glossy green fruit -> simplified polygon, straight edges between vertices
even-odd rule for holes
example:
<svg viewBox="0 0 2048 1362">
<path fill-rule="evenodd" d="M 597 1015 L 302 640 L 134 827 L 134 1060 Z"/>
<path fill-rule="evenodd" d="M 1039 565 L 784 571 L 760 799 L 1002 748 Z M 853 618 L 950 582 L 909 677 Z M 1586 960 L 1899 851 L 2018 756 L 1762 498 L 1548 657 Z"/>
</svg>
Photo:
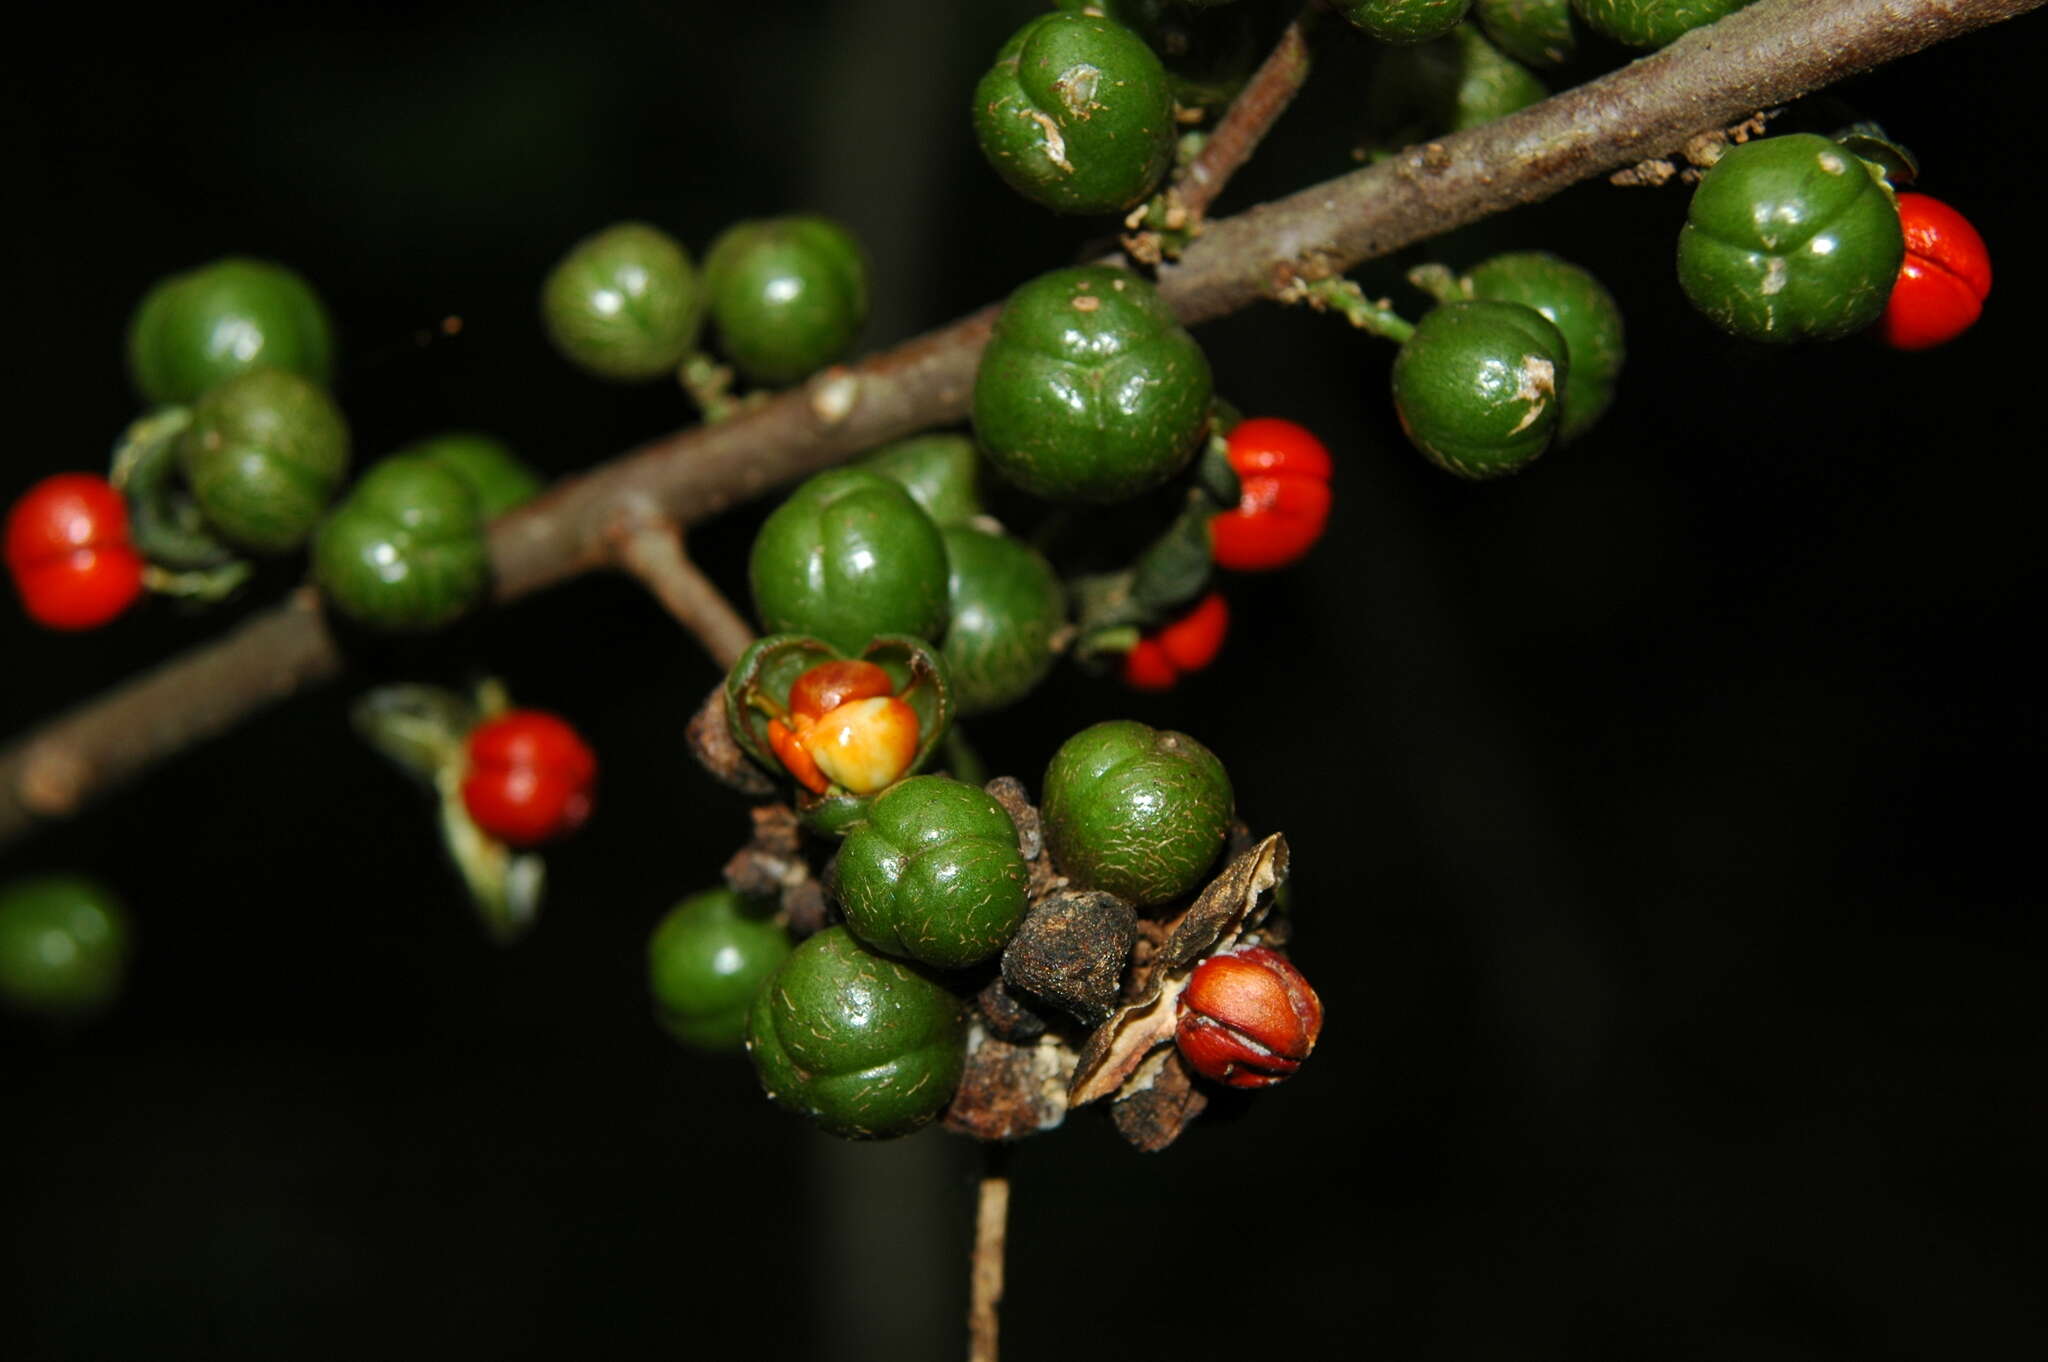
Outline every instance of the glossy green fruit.
<svg viewBox="0 0 2048 1362">
<path fill-rule="evenodd" d="M 1825 137 L 1795 133 L 1731 147 L 1698 184 L 1678 243 L 1678 280 L 1692 304 L 1726 332 L 1752 340 L 1776 342 L 1840 337 L 1874 323 L 1882 314 L 1904 258 L 1904 239 L 1896 204 L 1862 160 Z"/>
<path fill-rule="evenodd" d="M 1012 817 L 983 789 L 942 776 L 918 776 L 903 780 L 873 798 L 866 821 L 849 831 L 837 858 L 834 888 L 850 931 L 874 949 L 943 969 L 960 969 L 987 959 L 1003 947 L 1028 908 L 1025 867 Z"/>
<path fill-rule="evenodd" d="M 862 458 L 857 466 L 901 484 L 938 527 L 944 528 L 973 520 L 985 512 L 979 495 L 980 455 L 971 439 L 957 434 L 932 434 L 908 438 L 879 449 Z"/>
<path fill-rule="evenodd" d="M 1002 708 L 1022 698 L 1042 681 L 1056 661 L 1055 642 L 1067 623 L 1065 592 L 1056 572 L 1042 554 L 1016 537 L 961 525 L 943 530 L 949 565 L 950 622 L 942 649 L 960 714 L 970 715 Z"/>
<path fill-rule="evenodd" d="M 1220 0 L 1055 0 L 1058 9 L 1106 19 L 1134 31 L 1163 64 L 1173 102 L 1186 108 L 1220 111 L 1237 95 L 1273 44 L 1271 7 Z"/>
<path fill-rule="evenodd" d="M 757 994 L 749 1015 L 747 1046 L 765 1092 L 779 1104 L 815 1118 L 826 1131 L 846 1138 L 884 1138 L 906 1134 L 931 1121 L 951 1100 L 964 1066 L 965 1013 L 957 997 L 914 967 L 869 949 L 841 927 L 831 927 L 803 941 Z"/>
<path fill-rule="evenodd" d="M 304 278 L 282 264 L 232 256 L 158 282 L 145 295 L 129 323 L 128 352 L 131 377 L 138 392 L 151 404 L 187 404 L 223 380 L 259 366 L 283 369 L 324 385 L 330 377 L 334 344 L 332 324 L 324 304 Z"/>
<path fill-rule="evenodd" d="M 1381 42 L 1404 45 L 1425 42 L 1448 34 L 1464 17 L 1473 0 L 1336 0 L 1335 8 L 1354 26 Z"/>
<path fill-rule="evenodd" d="M 282 369 L 261 368 L 245 371 L 214 386 L 198 401 L 178 452 L 186 482 L 208 523 L 223 537 L 242 548 L 261 553 L 282 553 L 298 547 L 314 529 L 346 474 L 350 448 L 349 432 L 340 410 L 320 385 Z"/>
<path fill-rule="evenodd" d="M 1570 59 L 1577 47 L 1570 0 L 1477 0 L 1473 11 L 1487 37 L 1497 48 L 1516 61 L 1535 66 L 1558 65 Z"/>
<path fill-rule="evenodd" d="M 1202 351 L 1146 281 L 1125 271 L 1098 265 L 1055 270 L 1021 286 L 1005 303 L 980 362 L 973 395 L 974 429 L 991 463 L 1005 479 L 1047 500 L 1103 504 L 1125 500 L 1156 487 L 1181 470 L 1193 456 L 1208 418 L 1212 376 Z"/>
<path fill-rule="evenodd" d="M 477 497 L 480 512 L 487 521 L 533 499 L 543 488 L 542 480 L 504 441 L 484 433 L 456 431 L 435 435 L 407 447 L 399 453 L 421 456 L 460 476 Z"/>
<path fill-rule="evenodd" d="M 840 224 L 820 216 L 795 216 L 739 223 L 722 233 L 706 254 L 705 275 L 711 315 L 721 352 L 751 381 L 765 385 L 788 385 L 845 356 L 865 323 L 869 309 L 868 265 L 858 241 Z"/>
<path fill-rule="evenodd" d="M 101 885 L 79 876 L 51 875 L 16 881 L 0 890 L 0 1003 L 24 1011 L 71 1017 L 97 1010 L 113 1000 L 124 978 L 129 936 L 125 913 L 114 896 Z"/>
<path fill-rule="evenodd" d="M 786 929 L 772 918 L 772 904 L 752 900 L 721 886 L 687 897 L 663 917 L 648 941 L 649 984 L 658 1014 L 666 1028 L 685 1044 L 707 1051 L 736 1051 L 744 1044 L 748 1015 L 757 992 L 794 949 Z"/>
<path fill-rule="evenodd" d="M 1141 908 L 1175 899 L 1200 884 L 1224 844 L 1233 814 L 1235 796 L 1222 764 L 1209 749 L 1184 733 L 1155 729 L 1136 721 L 1107 721 L 1081 731 L 1059 747 L 1046 772 L 1041 806 L 1047 842 L 1061 870 L 1082 886 L 1109 891 Z"/>
<path fill-rule="evenodd" d="M 1177 135 L 1167 74 L 1156 55 L 1134 31 L 1106 19 L 1055 10 L 1029 21 L 1008 40 L 974 90 L 972 124 L 985 157 L 1005 182 L 1032 201 L 1063 214 L 1116 213 L 1147 196 L 1170 164 Z"/>
<path fill-rule="evenodd" d="M 1622 43 L 1647 48 L 1664 46 L 1688 31 L 1716 21 L 1746 6 L 1751 0 L 1571 0 L 1576 11 L 1589 25 Z"/>
<path fill-rule="evenodd" d="M 750 584 L 764 634 L 811 634 L 854 656 L 876 635 L 899 634 L 938 639 L 945 624 L 948 570 L 941 533 L 906 490 L 889 479 L 856 467 L 821 472 L 802 484 L 763 522 L 750 555 Z"/>
<path fill-rule="evenodd" d="M 475 495 L 461 477 L 434 462 L 415 456 L 390 456 L 372 468 L 322 526 L 313 545 L 314 580 L 336 610 L 368 628 L 393 632 L 426 632 L 445 626 L 482 601 L 488 590 L 490 567 L 483 520 Z"/>
<path fill-rule="evenodd" d="M 1517 303 L 1485 301 L 1447 303 L 1425 314 L 1392 366 L 1392 387 L 1398 415 L 1411 442 L 1437 466 L 1465 478 L 1486 479 L 1514 472 L 1539 456 L 1548 446 L 1559 424 L 1559 395 L 1568 377 L 1568 347 L 1562 334 L 1545 316 Z"/>
<path fill-rule="evenodd" d="M 1464 279 L 1467 294 L 1478 299 L 1518 303 L 1540 312 L 1556 326 L 1566 341 L 1568 367 L 1560 395 L 1559 441 L 1566 444 L 1584 434 L 1611 405 L 1625 353 L 1623 319 L 1611 294 L 1590 272 L 1546 252 L 1516 252 L 1493 257 L 1472 270 Z"/>
<path fill-rule="evenodd" d="M 675 371 L 694 345 L 703 309 L 699 283 L 687 251 L 668 234 L 645 222 L 625 222 L 608 227 L 576 243 L 548 274 L 541 293 L 541 317 L 553 347 L 570 363 L 602 379 L 625 382 L 650 380 Z"/>
</svg>

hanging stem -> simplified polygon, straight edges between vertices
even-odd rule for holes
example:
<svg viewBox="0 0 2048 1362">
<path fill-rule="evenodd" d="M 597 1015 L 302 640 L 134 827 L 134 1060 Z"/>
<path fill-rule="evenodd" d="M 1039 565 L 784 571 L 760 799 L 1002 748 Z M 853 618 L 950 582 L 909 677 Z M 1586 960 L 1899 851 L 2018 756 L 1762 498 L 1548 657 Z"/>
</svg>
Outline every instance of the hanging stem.
<svg viewBox="0 0 2048 1362">
<path fill-rule="evenodd" d="M 746 620 L 685 553 L 679 526 L 648 502 L 630 506 L 611 535 L 617 563 L 646 586 L 677 621 L 692 635 L 721 668 L 731 668 L 755 637 Z"/>
<path fill-rule="evenodd" d="M 969 1362 L 997 1362 L 999 1346 L 998 1308 L 1003 1293 L 1009 1190 L 1006 1149 L 983 1146 L 983 1173 L 979 1185 L 971 1278 Z"/>
<path fill-rule="evenodd" d="M 1359 330 L 1402 344 L 1414 333 L 1415 326 L 1395 312 L 1389 300 L 1369 300 L 1358 285 L 1348 278 L 1336 277 L 1308 283 L 1297 282 L 1282 297 L 1281 301 L 1305 303 L 1316 311 L 1336 311 Z"/>
</svg>

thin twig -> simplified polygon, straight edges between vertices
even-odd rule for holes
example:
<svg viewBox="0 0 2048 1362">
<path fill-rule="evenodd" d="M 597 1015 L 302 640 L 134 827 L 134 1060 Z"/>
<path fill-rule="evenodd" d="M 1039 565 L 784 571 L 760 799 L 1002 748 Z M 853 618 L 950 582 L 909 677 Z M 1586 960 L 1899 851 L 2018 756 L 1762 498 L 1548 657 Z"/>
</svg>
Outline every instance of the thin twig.
<svg viewBox="0 0 2048 1362">
<path fill-rule="evenodd" d="M 997 1362 L 999 1347 L 999 1304 L 1003 1295 L 1005 1252 L 1010 1185 L 1004 1168 L 1005 1150 L 984 1146 L 984 1173 L 979 1184 L 974 1245 L 971 1270 L 970 1335 L 969 1362 Z"/>
<path fill-rule="evenodd" d="M 1311 66 L 1306 34 L 1323 7 L 1312 0 L 1283 30 L 1274 47 L 1225 112 L 1200 150 L 1169 191 L 1169 214 L 1176 205 L 1188 215 L 1189 225 L 1199 222 L 1237 170 L 1244 165 L 1305 83 Z"/>
<path fill-rule="evenodd" d="M 614 552 L 619 565 L 641 582 L 698 642 L 721 669 L 729 669 L 755 638 L 752 627 L 686 553 L 680 529 L 674 521 L 642 500 L 629 508 L 612 530 Z"/>
<path fill-rule="evenodd" d="M 1450 136 L 1234 217 L 1216 220 L 1178 262 L 1159 269 L 1161 295 L 1185 322 L 1208 321 L 1493 213 L 1550 196 L 1580 180 L 1677 150 L 1695 135 L 1940 42 L 2038 8 L 2043 0 L 1759 0 L 1755 4 L 1608 75 L 1480 128 Z M 500 519 L 490 535 L 498 601 L 510 600 L 610 563 L 606 533 L 634 497 L 648 497 L 682 528 L 891 439 L 963 418 L 995 310 L 990 307 L 854 366 L 829 370 L 798 389 L 717 425 L 690 428 L 646 444 Z M 13 841 L 45 818 L 65 815 L 162 759 L 339 670 L 340 656 L 310 593 L 302 592 L 222 640 L 184 654 L 60 718 L 0 753 L 0 846 Z"/>
</svg>

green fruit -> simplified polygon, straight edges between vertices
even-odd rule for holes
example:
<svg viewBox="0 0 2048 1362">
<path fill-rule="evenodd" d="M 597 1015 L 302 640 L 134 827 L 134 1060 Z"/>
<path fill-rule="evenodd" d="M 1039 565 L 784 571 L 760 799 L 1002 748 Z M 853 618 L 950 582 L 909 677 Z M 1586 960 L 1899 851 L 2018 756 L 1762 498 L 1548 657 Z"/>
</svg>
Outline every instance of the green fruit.
<svg viewBox="0 0 2048 1362">
<path fill-rule="evenodd" d="M 1570 0 L 1476 0 L 1475 14 L 1488 39 L 1506 55 L 1527 65 L 1546 66 L 1561 64 L 1571 58 L 1577 46 Z"/>
<path fill-rule="evenodd" d="M 421 456 L 460 476 L 476 496 L 481 514 L 488 521 L 535 498 L 543 488 L 542 479 L 501 440 L 483 433 L 458 431 L 435 435 L 405 448 L 399 453 Z"/>
<path fill-rule="evenodd" d="M 1224 844 L 1233 814 L 1233 791 L 1222 764 L 1209 749 L 1187 735 L 1131 721 L 1098 722 L 1064 742 L 1046 769 L 1041 807 L 1047 843 L 1062 871 L 1082 886 L 1111 892 L 1141 908 L 1175 899 L 1200 884 Z"/>
<path fill-rule="evenodd" d="M 1392 366 L 1392 387 L 1398 415 L 1411 443 L 1440 468 L 1466 478 L 1486 479 L 1514 472 L 1539 456 L 1549 445 L 1560 418 L 1558 395 L 1568 378 L 1568 348 L 1562 334 L 1545 316 L 1517 303 L 1466 300 L 1445 304 L 1424 315 Z"/>
<path fill-rule="evenodd" d="M 111 1003 L 122 983 L 128 951 L 127 918 L 117 899 L 101 885 L 79 876 L 51 875 L 16 881 L 0 890 L 0 1003 L 24 1011 L 71 1017 L 91 1012 Z"/>
<path fill-rule="evenodd" d="M 1067 623 L 1065 593 L 1057 573 L 1043 555 L 1016 537 L 957 525 L 943 531 L 949 566 L 949 624 L 942 650 L 960 713 L 968 715 L 999 709 L 1025 696 L 1044 679 L 1056 659 L 1055 642 Z"/>
<path fill-rule="evenodd" d="M 720 349 L 747 378 L 762 385 L 787 385 L 846 355 L 865 322 L 869 311 L 868 264 L 857 240 L 840 224 L 819 216 L 795 216 L 739 223 L 723 232 L 705 257 L 706 290 Z"/>
<path fill-rule="evenodd" d="M 931 434 L 903 440 L 877 450 L 862 458 L 857 466 L 901 484 L 939 527 L 943 528 L 967 522 L 985 513 L 978 492 L 980 457 L 973 441 L 964 436 L 952 434 Z"/>
<path fill-rule="evenodd" d="M 1518 303 L 1536 310 L 1553 323 L 1566 340 L 1568 367 L 1560 392 L 1559 443 L 1569 443 L 1590 428 L 1612 403 L 1625 352 L 1623 318 L 1611 294 L 1592 273 L 1544 252 L 1518 252 L 1492 257 L 1470 272 L 1464 280 L 1467 294 L 1478 299 Z"/>
<path fill-rule="evenodd" d="M 750 556 L 750 583 L 764 633 L 808 633 L 854 656 L 877 634 L 902 634 L 935 640 L 945 625 L 948 569 L 940 531 L 899 483 L 856 467 L 821 472 L 802 484 L 762 524 Z"/>
<path fill-rule="evenodd" d="M 1164 66 L 1173 103 L 1187 108 L 1220 112 L 1239 93 L 1272 45 L 1271 7 L 1220 0 L 1055 0 L 1058 9 L 1106 19 L 1134 31 Z"/>
<path fill-rule="evenodd" d="M 445 626 L 479 603 L 488 591 L 490 567 L 484 524 L 474 493 L 458 475 L 420 456 L 390 456 L 371 469 L 320 529 L 313 547 L 314 578 L 334 609 L 369 628 L 394 632 L 425 632 Z"/>
<path fill-rule="evenodd" d="M 1731 147 L 1702 179 L 1693 197 L 1677 249 L 1679 281 L 1691 303 L 1726 332 L 1752 340 L 1776 342 L 1840 337 L 1872 324 L 1882 315 L 1904 258 L 1903 235 L 1895 203 L 1862 160 L 1828 139 L 1814 134 L 1791 134 Z"/>
<path fill-rule="evenodd" d="M 950 1102 L 964 1066 L 965 1026 L 963 1007 L 955 996 L 918 970 L 865 947 L 842 927 L 831 927 L 803 941 L 756 995 L 748 1021 L 747 1046 L 765 1092 L 778 1103 L 814 1118 L 827 1132 L 847 1138 L 884 1138 L 906 1134 L 926 1124 Z"/>
<path fill-rule="evenodd" d="M 987 959 L 1002 948 L 1027 910 L 1026 872 L 1012 818 L 996 800 L 979 788 L 940 776 L 918 776 L 898 782 L 872 799 L 866 821 L 850 830 L 837 857 L 834 889 L 851 932 L 874 949 L 943 969 L 960 969 Z"/>
<path fill-rule="evenodd" d="M 973 396 L 973 425 L 989 460 L 1002 476 L 1034 495 L 1056 501 L 1102 504 L 1125 500 L 1158 486 L 1184 468 L 1194 453 L 1208 418 L 1212 376 L 1200 346 L 1174 318 L 1151 284 L 1125 271 L 1096 265 L 1055 270 L 1021 286 L 1005 303 L 979 365 Z"/>
<path fill-rule="evenodd" d="M 324 389 L 307 379 L 281 369 L 261 368 L 246 371 L 213 386 L 199 401 L 177 451 L 186 482 L 208 523 L 223 537 L 242 548 L 261 553 L 281 553 L 297 548 L 314 529 L 345 475 L 349 459 L 350 435 L 341 413 Z"/>
<path fill-rule="evenodd" d="M 771 907 L 721 886 L 687 897 L 660 920 L 648 943 L 649 984 L 661 1022 L 683 1043 L 706 1051 L 734 1051 L 744 1044 L 748 1015 L 757 992 L 793 950 L 786 928 L 773 920 Z"/>
<path fill-rule="evenodd" d="M 1168 168 L 1177 136 L 1168 77 L 1158 58 L 1135 32 L 1106 19 L 1054 10 L 1029 21 L 1005 43 L 975 89 L 971 117 L 983 154 L 1006 183 L 1034 202 L 1060 213 L 1094 214 L 1120 211 L 1144 199 Z"/>
<path fill-rule="evenodd" d="M 229 257 L 158 282 L 145 295 L 129 323 L 128 352 L 131 377 L 138 392 L 153 404 L 189 403 L 220 382 L 256 367 L 280 368 L 324 385 L 329 380 L 334 346 L 332 323 L 323 304 L 304 278 L 285 266 L 259 259 Z"/>
<path fill-rule="evenodd" d="M 1471 0 L 1336 0 L 1336 7 L 1350 23 L 1381 42 L 1404 45 L 1422 43 L 1445 35 L 1457 26 L 1471 6 Z"/>
<path fill-rule="evenodd" d="M 1647 48 L 1664 46 L 1688 31 L 1716 21 L 1746 6 L 1751 0 L 1571 0 L 1574 7 L 1589 25 L 1622 43 Z"/>
<path fill-rule="evenodd" d="M 698 280 L 686 250 L 668 234 L 644 222 L 623 222 L 579 240 L 548 274 L 541 293 L 542 319 L 551 343 L 568 362 L 603 379 L 625 382 L 649 380 L 674 371 L 693 348 L 702 312 Z"/>
</svg>

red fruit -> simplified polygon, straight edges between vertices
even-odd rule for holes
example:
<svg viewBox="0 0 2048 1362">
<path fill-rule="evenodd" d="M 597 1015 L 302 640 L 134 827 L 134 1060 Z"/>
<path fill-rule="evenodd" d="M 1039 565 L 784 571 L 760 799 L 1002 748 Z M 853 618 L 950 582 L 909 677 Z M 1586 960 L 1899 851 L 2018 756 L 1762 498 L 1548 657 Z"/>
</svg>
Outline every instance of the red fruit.
<svg viewBox="0 0 2048 1362">
<path fill-rule="evenodd" d="M 1992 283 L 1988 250 L 1980 234 L 1960 212 L 1925 194 L 1903 193 L 1897 197 L 1907 252 L 1880 326 L 1884 341 L 1898 350 L 1917 350 L 1940 345 L 1958 336 L 1977 320 Z"/>
<path fill-rule="evenodd" d="M 467 768 L 460 788 L 469 817 L 486 833 L 514 847 L 529 847 L 569 833 L 582 824 L 591 812 L 597 767 L 594 753 L 571 726 L 552 714 L 534 710 L 511 710 L 475 727 L 467 742 Z"/>
<path fill-rule="evenodd" d="M 1293 1074 L 1314 1049 L 1324 1017 L 1320 1001 L 1306 980 L 1285 957 L 1267 948 L 1253 947 L 1230 954 L 1210 956 L 1197 967 L 1179 999 L 1175 1039 L 1186 1062 L 1198 1074 L 1233 1087 L 1248 1088 L 1270 1086 Z"/>
<path fill-rule="evenodd" d="M 789 695 L 789 710 L 792 715 L 817 719 L 851 700 L 892 695 L 895 686 L 888 673 L 876 663 L 856 660 L 836 660 L 818 664 L 808 669 L 792 684 Z"/>
<path fill-rule="evenodd" d="M 1200 670 L 1212 662 L 1220 650 L 1229 626 L 1228 606 L 1221 592 L 1210 592 L 1185 615 L 1145 637 L 1125 655 L 1123 673 L 1125 683 L 1135 689 L 1157 691 L 1170 689 L 1184 673 Z"/>
<path fill-rule="evenodd" d="M 5 527 L 5 559 L 27 614 L 46 628 L 74 631 L 100 627 L 123 613 L 142 592 L 144 562 L 128 540 L 127 508 L 121 495 L 104 478 L 84 473 L 62 473 L 47 478 L 30 488 L 12 507 Z"/>
<path fill-rule="evenodd" d="M 1334 467 L 1327 449 L 1306 427 L 1278 418 L 1252 418 L 1239 423 L 1226 438 L 1227 458 L 1241 480 L 1238 508 L 1220 513 L 1210 520 L 1212 557 L 1218 566 L 1235 571 L 1269 571 L 1289 565 L 1303 557 L 1324 532 L 1332 501 L 1329 481 Z"/>
</svg>

